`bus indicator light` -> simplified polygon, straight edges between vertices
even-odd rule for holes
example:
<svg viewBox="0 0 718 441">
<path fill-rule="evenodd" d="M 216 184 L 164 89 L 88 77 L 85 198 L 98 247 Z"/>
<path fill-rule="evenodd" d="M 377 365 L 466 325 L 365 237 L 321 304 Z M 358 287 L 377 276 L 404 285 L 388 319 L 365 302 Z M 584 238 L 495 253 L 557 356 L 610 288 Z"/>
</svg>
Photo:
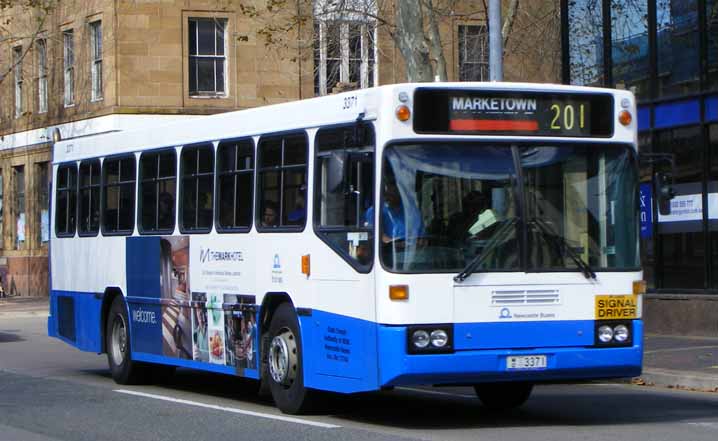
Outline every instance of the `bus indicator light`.
<svg viewBox="0 0 718 441">
<path fill-rule="evenodd" d="M 310 275 L 310 255 L 308 254 L 306 255 L 302 255 L 301 260 L 301 269 L 302 273 L 306 275 L 308 278 Z"/>
<path fill-rule="evenodd" d="M 639 280 L 633 282 L 633 293 L 634 295 L 638 295 L 645 294 L 646 292 L 647 285 L 645 280 Z"/>
<path fill-rule="evenodd" d="M 389 296 L 391 300 L 408 300 L 409 296 L 409 290 L 407 285 L 391 285 L 389 288 Z"/>
<path fill-rule="evenodd" d="M 411 112 L 408 106 L 404 105 L 401 105 L 397 107 L 396 111 L 396 115 L 398 120 L 403 122 L 408 121 L 411 115 Z"/>
<path fill-rule="evenodd" d="M 618 116 L 619 121 L 622 125 L 627 126 L 631 123 L 632 119 L 632 117 L 631 113 L 625 110 L 622 110 L 619 114 L 619 118 Z"/>
</svg>

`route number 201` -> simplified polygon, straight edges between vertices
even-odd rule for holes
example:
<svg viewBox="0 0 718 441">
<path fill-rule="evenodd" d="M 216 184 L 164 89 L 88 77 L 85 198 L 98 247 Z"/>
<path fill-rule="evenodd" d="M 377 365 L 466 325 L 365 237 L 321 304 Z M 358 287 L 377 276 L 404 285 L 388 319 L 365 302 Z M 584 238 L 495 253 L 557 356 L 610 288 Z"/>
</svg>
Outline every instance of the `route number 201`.
<svg viewBox="0 0 718 441">
<path fill-rule="evenodd" d="M 550 108 L 552 115 L 550 129 L 555 130 L 563 130 L 568 131 L 576 129 L 576 128 L 580 130 L 585 128 L 585 104 L 580 104 L 576 106 L 572 104 L 566 104 L 562 106 L 558 104 L 553 104 Z M 579 110 L 575 110 L 577 106 Z"/>
</svg>

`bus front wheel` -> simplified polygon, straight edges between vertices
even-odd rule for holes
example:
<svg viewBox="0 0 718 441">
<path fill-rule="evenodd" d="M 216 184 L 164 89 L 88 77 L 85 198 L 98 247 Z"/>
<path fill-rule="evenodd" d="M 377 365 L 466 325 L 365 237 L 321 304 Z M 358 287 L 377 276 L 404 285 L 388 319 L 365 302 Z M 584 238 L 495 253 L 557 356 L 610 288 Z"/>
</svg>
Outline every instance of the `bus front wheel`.
<svg viewBox="0 0 718 441">
<path fill-rule="evenodd" d="M 144 382 L 148 374 L 148 367 L 140 363 L 131 360 L 131 348 L 129 334 L 129 323 L 127 315 L 127 311 L 122 296 L 117 296 L 112 302 L 107 319 L 105 336 L 108 362 L 112 377 L 117 384 L 136 384 Z"/>
<path fill-rule="evenodd" d="M 475 391 L 478 397 L 484 406 L 495 411 L 504 411 L 519 407 L 527 401 L 531 394 L 533 388 L 533 384 L 520 382 L 507 382 L 505 383 L 494 383 L 478 384 L 474 386 Z"/>
<path fill-rule="evenodd" d="M 303 380 L 303 371 L 302 348 L 297 317 L 291 304 L 283 303 L 277 309 L 272 317 L 269 329 L 269 342 L 265 356 L 267 363 L 267 378 L 272 397 L 277 406 L 282 412 L 290 414 L 298 414 L 310 411 L 314 404 L 316 392 L 305 388 Z"/>
</svg>

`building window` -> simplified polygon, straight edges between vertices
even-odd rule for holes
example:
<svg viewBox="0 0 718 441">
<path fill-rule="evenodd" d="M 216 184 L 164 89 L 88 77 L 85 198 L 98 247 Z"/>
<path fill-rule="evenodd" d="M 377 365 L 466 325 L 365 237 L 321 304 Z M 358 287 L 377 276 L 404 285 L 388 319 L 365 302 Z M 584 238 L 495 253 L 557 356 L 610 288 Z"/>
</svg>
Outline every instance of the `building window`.
<svg viewBox="0 0 718 441">
<path fill-rule="evenodd" d="M 225 82 L 226 74 L 226 57 L 225 53 L 226 29 L 227 20 L 215 18 L 189 18 L 189 96 L 226 96 Z"/>
<path fill-rule="evenodd" d="M 122 234 L 129 235 L 133 233 L 134 227 L 134 215 L 135 197 L 136 163 L 134 155 L 104 159 L 103 170 L 103 199 L 102 203 L 103 209 L 102 221 L 104 234 Z"/>
<path fill-rule="evenodd" d="M 77 168 L 75 163 L 68 165 L 61 165 L 58 169 L 57 176 L 55 224 L 55 229 L 57 237 L 72 237 L 75 232 L 76 200 L 77 180 Z"/>
<path fill-rule="evenodd" d="M 47 57 L 47 40 L 41 39 L 36 41 L 36 48 L 38 72 L 37 71 L 38 79 L 38 113 L 45 113 L 48 109 L 48 80 Z"/>
<path fill-rule="evenodd" d="M 486 81 L 489 79 L 488 42 L 488 35 L 486 26 L 482 25 L 458 25 L 458 32 L 459 70 L 459 81 Z"/>
<path fill-rule="evenodd" d="M 227 141 L 219 143 L 217 155 L 218 167 L 218 197 L 217 230 L 224 231 L 248 230 L 251 226 L 254 167 L 254 146 L 251 140 Z"/>
<path fill-rule="evenodd" d="M 24 248 L 26 237 L 26 228 L 25 181 L 25 173 L 24 166 L 13 166 L 14 176 L 14 181 L 16 201 L 16 214 L 15 221 L 16 229 L 15 248 L 19 250 Z"/>
<path fill-rule="evenodd" d="M 212 229 L 213 207 L 214 167 L 214 151 L 211 143 L 197 146 L 183 148 L 181 155 L 181 175 L 180 198 L 181 202 L 180 221 L 180 231 L 185 232 L 208 232 Z"/>
<path fill-rule="evenodd" d="M 4 181 L 3 177 L 2 170 L 0 170 L 0 249 L 4 248 L 4 226 L 3 211 L 4 189 Z"/>
<path fill-rule="evenodd" d="M 64 104 L 66 107 L 74 105 L 74 87 L 75 89 L 74 80 L 74 35 L 72 30 L 63 31 L 63 55 L 64 77 Z"/>
<path fill-rule="evenodd" d="M 23 80 L 22 57 L 23 59 L 22 46 L 13 47 L 13 68 L 14 74 L 15 96 L 15 117 L 18 118 L 23 115 Z"/>
<path fill-rule="evenodd" d="M 49 243 L 49 197 L 48 162 L 35 163 L 35 169 L 37 185 L 36 187 L 37 195 L 37 199 L 38 206 L 36 211 L 39 228 L 37 232 L 38 243 L 42 245 Z M 74 222 L 73 224 L 73 232 L 74 230 Z M 73 212 L 73 219 L 75 215 Z"/>
<path fill-rule="evenodd" d="M 158 152 L 143 153 L 140 160 L 140 186 L 139 190 L 140 200 L 139 229 L 141 233 L 173 233 L 175 225 L 176 175 L 176 154 L 175 149 Z"/>
<path fill-rule="evenodd" d="M 315 95 L 325 95 L 333 92 L 338 83 L 346 83 L 359 88 L 373 87 L 376 82 L 376 65 L 375 42 L 376 31 L 375 22 L 371 17 L 376 16 L 376 4 L 372 1 L 352 0 L 345 2 L 334 2 L 330 0 L 315 0 L 313 9 L 315 22 L 314 33 L 314 85 Z"/>
<path fill-rule="evenodd" d="M 101 186 L 100 177 L 100 161 L 96 159 L 83 161 L 80 163 L 79 181 L 79 236 L 93 236 L 97 234 L 99 230 L 100 220 L 100 190 Z"/>
<path fill-rule="evenodd" d="M 96 21 L 89 24 L 90 34 L 90 42 L 91 46 L 90 50 L 91 56 L 91 84 L 92 88 L 91 95 L 91 100 L 96 101 L 101 100 L 103 96 L 102 67 L 102 32 L 101 21 Z"/>
<path fill-rule="evenodd" d="M 603 60 L 603 2 L 599 0 L 584 0 L 569 2 L 567 14 L 569 22 L 569 30 L 568 48 L 570 78 L 571 84 L 577 85 L 596 86 L 602 85 L 604 81 Z"/>
<path fill-rule="evenodd" d="M 260 140 L 258 150 L 258 180 L 259 190 L 257 194 L 260 209 L 258 227 L 266 231 L 275 228 L 281 228 L 297 230 L 303 229 L 306 219 L 306 203 L 307 143 L 306 135 L 302 133 L 276 137 L 267 137 Z"/>
</svg>

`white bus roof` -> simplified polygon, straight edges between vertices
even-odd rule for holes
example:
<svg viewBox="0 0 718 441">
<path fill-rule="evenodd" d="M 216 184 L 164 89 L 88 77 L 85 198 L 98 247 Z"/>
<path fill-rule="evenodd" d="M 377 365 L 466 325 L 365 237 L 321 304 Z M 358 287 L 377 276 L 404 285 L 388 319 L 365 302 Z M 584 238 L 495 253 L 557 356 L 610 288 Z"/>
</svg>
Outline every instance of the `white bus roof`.
<svg viewBox="0 0 718 441">
<path fill-rule="evenodd" d="M 393 123 L 397 122 L 393 117 L 396 106 L 400 104 L 398 97 L 401 92 L 406 92 L 410 98 L 416 88 L 491 90 L 502 90 L 519 92 L 608 93 L 615 97 L 616 112 L 628 102 L 627 110 L 631 111 L 634 117 L 633 127 L 624 128 L 617 124 L 614 136 L 603 141 L 636 143 L 636 111 L 635 98 L 631 92 L 622 90 L 550 84 L 495 82 L 455 82 L 450 83 L 404 83 L 351 91 L 339 94 L 229 112 L 161 125 L 151 129 L 131 130 L 65 140 L 55 144 L 53 159 L 56 163 L 164 147 L 170 147 L 237 138 L 352 122 L 360 117 L 365 120 L 374 120 L 383 115 L 390 115 Z M 416 135 L 409 125 L 408 129 L 404 128 L 395 133 L 396 137 L 405 139 L 410 136 L 435 137 L 445 138 L 446 136 Z M 484 138 L 526 139 L 526 136 L 509 137 L 505 136 L 480 136 Z M 547 141 L 556 138 L 541 138 Z M 456 138 L 467 137 L 456 134 Z"/>
</svg>

